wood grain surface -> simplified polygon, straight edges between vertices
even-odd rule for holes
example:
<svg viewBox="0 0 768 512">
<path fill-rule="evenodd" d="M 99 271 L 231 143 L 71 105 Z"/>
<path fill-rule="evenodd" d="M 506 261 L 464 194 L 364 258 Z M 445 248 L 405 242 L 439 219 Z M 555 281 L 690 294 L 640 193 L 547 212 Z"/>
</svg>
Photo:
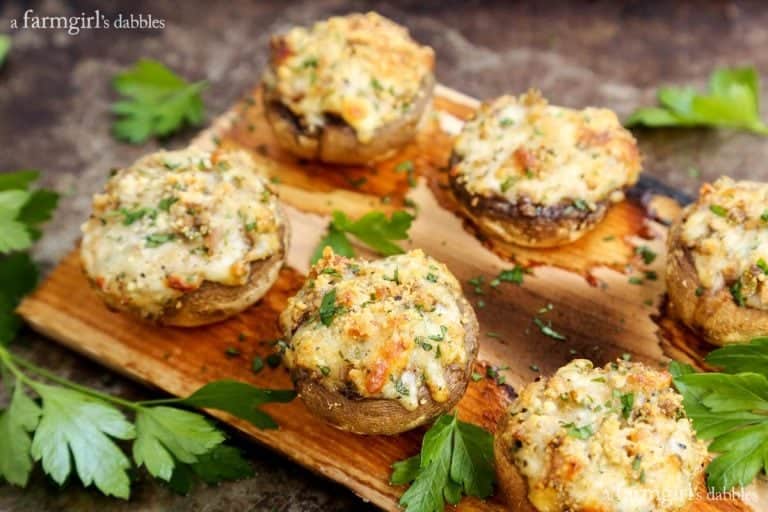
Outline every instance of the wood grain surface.
<svg viewBox="0 0 768 512">
<path fill-rule="evenodd" d="M 330 212 L 339 209 L 355 217 L 373 209 L 391 211 L 408 207 L 417 216 L 404 248 L 419 247 L 446 264 L 464 284 L 466 294 L 475 307 L 481 327 L 481 349 L 476 371 L 486 376 L 487 367 L 495 367 L 503 379 L 486 378 L 471 383 L 457 410 L 461 418 L 492 430 L 518 388 L 541 375 L 550 374 L 574 357 L 585 357 L 601 364 L 626 354 L 650 364 L 665 365 L 666 352 L 697 363 L 707 347 L 692 339 L 664 316 L 663 277 L 665 223 L 680 209 L 676 202 L 639 187 L 631 199 L 615 206 L 597 229 L 582 240 L 561 249 L 537 250 L 501 247 L 475 237 L 473 229 L 454 213 L 452 200 L 445 187 L 445 170 L 452 136 L 477 105 L 475 100 L 440 87 L 432 113 L 427 117 L 415 142 L 390 158 L 371 166 L 338 168 L 300 162 L 277 148 L 264 120 L 258 89 L 213 123 L 193 144 L 203 147 L 239 147 L 249 150 L 262 164 L 286 206 L 293 232 L 287 265 L 273 289 L 257 305 L 222 323 L 193 329 L 156 327 L 108 310 L 90 288 L 81 271 L 78 253 L 75 249 L 22 304 L 18 311 L 35 329 L 118 372 L 175 395 L 186 395 L 212 379 L 231 378 L 274 389 L 291 386 L 286 369 L 266 367 L 255 375 L 251 370 L 252 357 L 273 354 L 278 336 L 277 317 L 288 297 L 300 287 L 311 254 L 325 230 Z M 391 463 L 418 453 L 422 429 L 397 436 L 359 436 L 338 431 L 310 415 L 299 399 L 289 404 L 266 407 L 282 428 L 265 432 L 216 410 L 210 413 L 302 465 L 344 485 L 385 510 L 395 510 L 403 488 L 388 484 Z M 701 499 L 687 510 L 704 512 L 750 510 L 743 502 Z M 516 264 L 524 265 L 528 272 L 521 287 L 506 282 L 495 288 L 487 285 L 501 271 Z M 496 498 L 484 501 L 469 498 L 456 507 L 463 511 L 497 511 L 506 509 Z M 757 510 L 768 509 L 763 488 L 753 487 L 747 500 Z M 534 319 L 567 337 L 563 342 L 544 335 Z M 647 265 L 637 253 L 641 245 L 658 255 Z M 482 276 L 483 286 L 470 285 L 467 280 Z M 413 173 L 400 163 L 412 162 Z"/>
</svg>

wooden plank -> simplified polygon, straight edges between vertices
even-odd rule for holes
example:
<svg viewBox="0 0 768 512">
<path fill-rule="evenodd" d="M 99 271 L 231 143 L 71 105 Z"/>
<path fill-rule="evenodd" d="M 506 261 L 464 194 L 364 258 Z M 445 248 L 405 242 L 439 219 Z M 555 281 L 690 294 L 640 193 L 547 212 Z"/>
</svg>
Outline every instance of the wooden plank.
<svg viewBox="0 0 768 512">
<path fill-rule="evenodd" d="M 339 168 L 299 162 L 278 148 L 264 120 L 257 89 L 193 141 L 201 147 L 219 145 L 248 149 L 265 165 L 286 206 L 294 234 L 286 267 L 270 293 L 256 305 L 226 322 L 194 329 L 163 328 L 141 323 L 126 316 L 108 311 L 89 287 L 81 271 L 77 250 L 70 253 L 18 310 L 34 328 L 69 347 L 125 375 L 175 395 L 185 395 L 212 379 L 233 378 L 266 387 L 290 387 L 286 369 L 268 367 L 254 375 L 249 364 L 255 355 L 264 358 L 274 351 L 272 340 L 278 339 L 277 317 L 287 299 L 300 285 L 312 251 L 323 233 L 329 213 L 336 208 L 356 216 L 374 208 L 388 211 L 404 207 L 407 197 L 418 205 L 418 214 L 406 247 L 420 247 L 448 265 L 465 285 L 465 292 L 476 307 L 482 334 L 478 372 L 485 374 L 486 365 L 507 367 L 504 386 L 488 378 L 472 383 L 457 409 L 461 417 L 493 430 L 515 390 L 541 373 L 548 374 L 575 357 L 587 357 L 601 364 L 626 353 L 649 363 L 661 363 L 665 358 L 658 336 L 658 305 L 662 305 L 663 283 L 646 272 L 663 273 L 665 227 L 652 217 L 672 216 L 678 207 L 674 201 L 651 197 L 653 191 L 636 189 L 644 204 L 628 201 L 615 206 L 602 224 L 583 240 L 559 250 L 522 250 L 479 241 L 455 212 L 451 197 L 445 191 L 445 166 L 450 150 L 451 134 L 474 109 L 477 101 L 442 87 L 416 141 L 393 157 L 374 166 Z M 358 436 L 333 429 L 309 414 L 299 399 L 292 403 L 266 407 L 281 425 L 280 431 L 262 431 L 220 412 L 210 413 L 302 465 L 338 482 L 386 510 L 395 510 L 403 488 L 388 485 L 391 463 L 417 453 L 423 430 L 396 436 Z M 522 287 L 505 283 L 478 296 L 466 280 L 481 274 L 487 281 L 509 266 L 512 259 L 532 268 Z M 505 509 L 495 498 L 487 501 L 466 498 L 458 508 L 469 511 L 496 511 Z M 701 500 L 689 510 L 744 510 L 738 502 Z M 564 343 L 544 336 L 532 320 L 538 316 L 568 338 Z M 659 254 L 651 265 L 644 265 L 634 250 L 641 243 Z M 398 170 L 398 163 L 411 160 L 417 172 L 411 177 Z M 628 275 L 643 276 L 643 285 L 631 284 Z M 236 347 L 240 353 L 236 358 L 225 354 L 227 347 Z"/>
</svg>

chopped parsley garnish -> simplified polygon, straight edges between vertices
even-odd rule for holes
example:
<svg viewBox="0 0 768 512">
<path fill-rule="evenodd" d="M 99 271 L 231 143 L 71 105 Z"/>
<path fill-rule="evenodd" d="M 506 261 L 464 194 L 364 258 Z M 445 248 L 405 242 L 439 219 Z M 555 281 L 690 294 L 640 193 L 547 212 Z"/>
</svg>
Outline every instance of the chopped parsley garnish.
<svg viewBox="0 0 768 512">
<path fill-rule="evenodd" d="M 403 396 L 409 396 L 410 392 L 409 388 L 403 383 L 401 378 L 399 378 L 393 381 L 393 382 L 397 393 Z"/>
<path fill-rule="evenodd" d="M 261 357 L 257 356 L 256 356 L 252 359 L 251 368 L 251 369 L 254 374 L 258 374 L 263 368 L 264 367 L 264 363 Z"/>
<path fill-rule="evenodd" d="M 395 172 L 401 173 L 406 172 L 409 186 L 413 188 L 417 185 L 415 177 L 415 168 L 413 162 L 409 160 L 401 162 L 395 167 Z"/>
<path fill-rule="evenodd" d="M 500 189 L 502 193 L 506 193 L 514 184 L 517 180 L 517 178 L 513 176 L 509 176 L 501 183 L 500 188 Z"/>
<path fill-rule="evenodd" d="M 499 125 L 502 127 L 508 127 L 514 125 L 515 123 L 514 119 L 505 117 L 500 120 Z"/>
<path fill-rule="evenodd" d="M 160 200 L 158 204 L 158 208 L 162 211 L 168 212 L 171 206 L 178 201 L 177 197 L 170 196 L 172 197 L 167 197 Z"/>
<path fill-rule="evenodd" d="M 335 277 L 341 277 L 341 276 L 340 272 L 336 269 L 331 267 L 325 267 L 327 268 L 323 268 L 320 272 L 320 274 L 324 274 L 331 275 Z"/>
<path fill-rule="evenodd" d="M 382 277 L 383 279 L 389 281 L 393 282 L 397 284 L 401 284 L 399 278 L 399 269 L 400 268 L 396 267 L 392 276 L 393 277 L 383 276 Z"/>
<path fill-rule="evenodd" d="M 236 357 L 240 355 L 240 350 L 234 347 L 227 347 L 225 350 L 225 355 L 228 357 Z"/>
<path fill-rule="evenodd" d="M 440 333 L 438 334 L 428 336 L 429 339 L 435 341 L 443 341 L 445 340 L 445 336 L 447 332 L 447 327 L 444 325 L 440 325 Z"/>
<path fill-rule="evenodd" d="M 433 346 L 429 343 L 425 341 L 423 337 L 417 337 L 415 341 L 416 341 L 416 344 L 426 351 L 428 351 L 432 350 Z"/>
<path fill-rule="evenodd" d="M 150 248 L 154 248 L 171 241 L 175 239 L 175 234 L 171 233 L 157 233 L 149 235 L 145 238 L 146 242 L 146 246 Z"/>
<path fill-rule="evenodd" d="M 414 168 L 412 161 L 408 160 L 401 162 L 395 167 L 395 171 L 398 172 L 413 172 Z"/>
<path fill-rule="evenodd" d="M 513 269 L 502 270 L 497 277 L 498 280 L 502 282 L 507 282 L 519 285 L 523 283 L 524 274 L 528 272 L 521 265 L 516 265 Z"/>
<path fill-rule="evenodd" d="M 327 376 L 329 375 L 331 371 L 329 367 L 327 366 L 319 366 L 319 369 L 323 376 Z"/>
<path fill-rule="evenodd" d="M 768 263 L 762 258 L 760 258 L 756 263 L 757 267 L 761 270 L 764 272 L 762 273 L 768 274 Z"/>
<path fill-rule="evenodd" d="M 645 281 L 641 278 L 636 276 L 631 276 L 628 280 L 629 283 L 635 285 L 642 285 L 644 282 Z"/>
<path fill-rule="evenodd" d="M 385 90 L 384 89 L 381 83 L 376 78 L 372 78 L 371 81 L 371 86 L 374 90 L 379 91 Z"/>
<path fill-rule="evenodd" d="M 582 211 L 587 211 L 589 208 L 588 204 L 585 200 L 578 198 L 580 199 L 574 199 L 572 203 L 575 208 Z"/>
<path fill-rule="evenodd" d="M 713 204 L 714 205 L 710 205 L 710 211 L 716 215 L 720 216 L 721 217 L 726 217 L 728 213 L 727 209 L 724 207 L 719 205 Z"/>
<path fill-rule="evenodd" d="M 643 262 L 647 265 L 651 264 L 656 258 L 657 254 L 652 250 L 648 246 L 643 245 L 635 248 L 635 253 L 642 258 Z"/>
<path fill-rule="evenodd" d="M 561 334 L 553 329 L 549 323 L 546 323 L 537 317 L 536 316 L 533 320 L 535 324 L 539 327 L 540 331 L 545 335 L 556 340 L 563 341 L 567 339 L 566 336 Z"/>
<path fill-rule="evenodd" d="M 632 413 L 635 397 L 634 393 L 627 393 L 621 394 L 619 398 L 621 403 L 622 409 L 622 415 L 624 419 L 629 419 Z"/>
<path fill-rule="evenodd" d="M 118 212 L 124 216 L 123 225 L 130 225 L 146 216 L 151 218 L 155 218 L 157 214 L 155 210 L 150 208 L 140 208 L 133 210 L 129 210 L 125 208 L 120 208 Z"/>
<path fill-rule="evenodd" d="M 767 209 L 765 210 L 764 210 L 760 217 L 760 219 L 764 222 L 768 222 L 768 209 Z"/>
<path fill-rule="evenodd" d="M 438 281 L 438 278 L 436 274 L 430 272 L 425 276 L 426 280 L 430 282 L 435 283 Z"/>
<path fill-rule="evenodd" d="M 585 440 L 591 437 L 594 433 L 591 425 L 577 426 L 573 423 L 570 423 L 563 425 L 567 430 L 568 435 L 578 439 Z"/>
<path fill-rule="evenodd" d="M 742 284 L 741 280 L 737 280 L 731 285 L 730 290 L 732 296 L 737 305 L 741 307 L 745 306 L 745 299 L 742 294 Z"/>
<path fill-rule="evenodd" d="M 503 385 L 506 381 L 506 377 L 500 374 L 499 372 L 505 370 L 509 368 L 508 366 L 504 366 L 496 368 L 491 366 L 486 367 L 486 376 L 492 379 L 499 385 Z"/>
<path fill-rule="evenodd" d="M 650 270 L 649 270 L 644 273 L 646 279 L 651 281 L 655 281 L 658 279 L 658 275 L 656 271 Z"/>
<path fill-rule="evenodd" d="M 479 373 L 475 372 L 472 372 L 471 377 L 471 379 L 475 382 L 477 382 L 483 379 L 483 375 Z"/>
<path fill-rule="evenodd" d="M 336 289 L 334 288 L 327 292 L 326 292 L 322 298 L 319 313 L 320 319 L 324 326 L 330 326 L 335 316 L 341 309 L 336 303 Z"/>
</svg>

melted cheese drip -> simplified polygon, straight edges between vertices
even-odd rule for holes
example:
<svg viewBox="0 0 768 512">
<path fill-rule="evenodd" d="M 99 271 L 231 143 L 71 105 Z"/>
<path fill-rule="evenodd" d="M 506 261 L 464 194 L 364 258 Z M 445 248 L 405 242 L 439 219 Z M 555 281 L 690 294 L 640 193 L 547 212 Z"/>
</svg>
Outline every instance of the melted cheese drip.
<svg viewBox="0 0 768 512">
<path fill-rule="evenodd" d="M 452 170 L 474 195 L 503 197 L 514 204 L 525 198 L 538 205 L 550 206 L 564 203 L 567 207 L 575 201 L 585 201 L 586 207 L 594 208 L 595 203 L 604 200 L 619 201 L 624 198 L 621 189 L 636 182 L 640 169 L 640 159 L 635 140 L 629 132 L 622 127 L 614 113 L 606 109 L 588 108 L 580 111 L 549 105 L 537 91 L 531 91 L 518 98 L 504 96 L 481 106 L 474 118 L 466 123 L 454 146 L 454 152 L 461 160 Z"/>
<path fill-rule="evenodd" d="M 766 285 L 768 265 L 768 184 L 748 181 L 736 181 L 723 176 L 712 185 L 706 184 L 701 187 L 699 200 L 685 210 L 682 219 L 682 242 L 691 252 L 698 277 L 703 287 L 717 291 L 725 286 L 731 286 L 736 282 L 740 283 L 740 294 L 745 300 L 747 306 L 768 310 L 768 289 Z"/>
<path fill-rule="evenodd" d="M 277 199 L 269 190 L 250 156 L 242 151 L 209 153 L 194 149 L 167 152 L 163 151 L 146 156 L 130 167 L 119 171 L 108 181 L 105 193 L 94 196 L 92 216 L 82 227 L 81 257 L 86 272 L 101 289 L 124 304 L 137 308 L 149 317 L 154 317 L 184 293 L 196 290 L 206 281 L 235 286 L 245 284 L 249 278 L 251 262 L 268 258 L 280 249 L 280 230 L 284 221 L 278 216 Z"/>
<path fill-rule="evenodd" d="M 431 73 L 434 66 L 434 53 L 431 48 L 419 45 L 411 39 L 406 29 L 375 13 L 366 13 L 332 18 L 315 24 L 311 29 L 298 27 L 274 39 L 272 68 L 265 76 L 265 85 L 277 91 L 283 103 L 295 114 L 310 133 L 323 126 L 329 113 L 338 116 L 355 129 L 359 140 L 364 143 L 369 142 L 379 127 L 399 118 L 411 107 L 425 78 Z"/>
<path fill-rule="evenodd" d="M 281 317 L 281 324 L 290 342 L 284 357 L 287 367 L 306 369 L 330 389 L 347 390 L 351 387 L 359 396 L 397 399 L 408 411 L 417 408 L 420 402 L 420 390 L 425 384 L 434 401 L 441 402 L 450 398 L 446 370 L 451 365 L 466 364 L 465 326 L 469 320 L 460 310 L 456 299 L 462 295 L 460 285 L 444 264 L 439 263 L 419 250 L 374 261 L 353 260 L 336 255 L 327 247 L 324 256 L 313 267 L 306 283 L 296 296 L 290 299 Z M 329 325 L 323 324 L 321 302 L 332 289 L 336 293 L 335 312 Z"/>
<path fill-rule="evenodd" d="M 529 499 L 540 512 L 559 512 L 563 510 L 598 510 L 606 512 L 661 512 L 677 510 L 695 495 L 695 484 L 707 458 L 706 445 L 696 439 L 690 421 L 683 416 L 682 397 L 671 388 L 669 373 L 652 370 L 640 364 L 621 362 L 595 369 L 588 360 L 575 360 L 557 371 L 555 375 L 528 385 L 510 410 L 511 419 L 501 437 L 519 470 L 528 479 Z"/>
</svg>

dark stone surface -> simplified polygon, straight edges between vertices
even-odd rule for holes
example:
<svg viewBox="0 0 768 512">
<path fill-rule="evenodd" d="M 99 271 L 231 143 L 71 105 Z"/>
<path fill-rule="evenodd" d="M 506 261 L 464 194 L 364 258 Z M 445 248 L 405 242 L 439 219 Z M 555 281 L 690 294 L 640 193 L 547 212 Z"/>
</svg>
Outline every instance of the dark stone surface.
<svg viewBox="0 0 768 512">
<path fill-rule="evenodd" d="M 211 84 L 205 95 L 209 118 L 222 112 L 256 82 L 265 60 L 266 43 L 270 33 L 337 13 L 375 9 L 409 26 L 417 38 L 437 49 L 439 81 L 480 98 L 538 87 L 554 102 L 572 106 L 605 105 L 625 116 L 636 107 L 653 103 L 656 86 L 679 82 L 704 88 L 709 72 L 717 66 L 751 64 L 768 77 L 768 10 L 763 2 L 695 2 L 605 1 L 572 3 L 544 1 L 518 3 L 473 1 L 348 2 L 328 0 L 295 2 L 205 1 L 166 2 L 60 1 L 38 2 L 0 2 L 0 32 L 12 34 L 14 46 L 8 63 L 0 72 L 0 170 L 37 167 L 45 172 L 44 183 L 64 193 L 59 212 L 36 249 L 36 256 L 49 268 L 72 247 L 90 207 L 90 195 L 102 186 L 110 168 L 126 164 L 160 146 L 155 142 L 135 146 L 119 143 L 110 136 L 111 75 L 142 57 L 157 58 L 190 80 L 207 79 Z M 213 488 L 200 487 L 189 497 L 181 499 L 147 478 L 139 477 L 130 504 L 106 499 L 73 483 L 62 492 L 38 473 L 26 491 L 0 486 L 0 510 L 179 510 L 190 511 L 257 510 L 302 511 L 363 510 L 369 508 L 348 492 L 245 440 L 236 440 L 254 462 L 256 478 Z M 749 134 L 706 130 L 655 130 L 638 132 L 647 173 L 693 194 L 701 181 L 724 174 L 768 180 L 768 141 Z M 112 19 L 119 13 L 150 14 L 167 22 L 164 30 L 122 30 L 84 31 L 75 37 L 56 30 L 11 30 L 9 21 L 20 18 L 27 7 L 39 15 L 77 15 L 99 9 Z M 147 397 L 153 394 L 29 332 L 18 349 L 36 361 L 74 379 L 118 394 Z M 182 146 L 194 133 L 188 130 L 163 143 L 167 146 Z"/>
</svg>

